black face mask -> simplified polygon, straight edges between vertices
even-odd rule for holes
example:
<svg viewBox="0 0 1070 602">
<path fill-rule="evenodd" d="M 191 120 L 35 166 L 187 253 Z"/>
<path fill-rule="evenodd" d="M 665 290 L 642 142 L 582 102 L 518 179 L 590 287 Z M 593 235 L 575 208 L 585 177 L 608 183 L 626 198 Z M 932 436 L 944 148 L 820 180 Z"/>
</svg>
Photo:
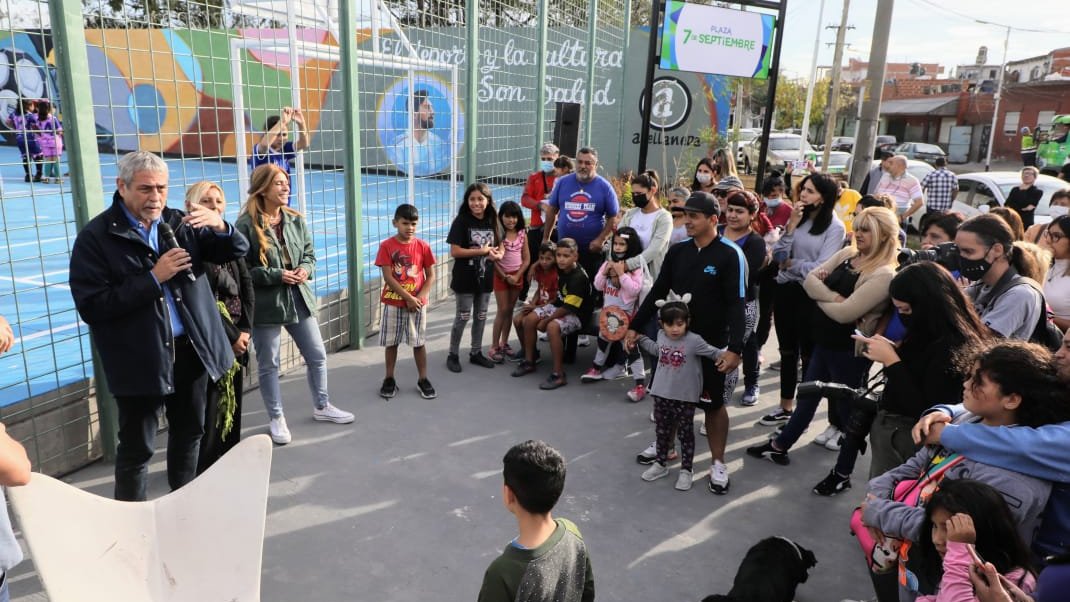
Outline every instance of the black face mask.
<svg viewBox="0 0 1070 602">
<path fill-rule="evenodd" d="M 649 199 L 646 193 L 633 193 L 632 198 L 633 204 L 637 207 L 641 209 L 646 207 L 649 203 Z"/>
<path fill-rule="evenodd" d="M 907 314 L 899 313 L 899 319 L 903 326 L 909 330 L 913 324 L 913 314 Z"/>
<path fill-rule="evenodd" d="M 960 274 L 970 282 L 981 280 L 992 266 L 992 264 L 984 259 L 984 256 L 978 259 L 968 259 L 960 256 L 958 260 Z"/>
</svg>

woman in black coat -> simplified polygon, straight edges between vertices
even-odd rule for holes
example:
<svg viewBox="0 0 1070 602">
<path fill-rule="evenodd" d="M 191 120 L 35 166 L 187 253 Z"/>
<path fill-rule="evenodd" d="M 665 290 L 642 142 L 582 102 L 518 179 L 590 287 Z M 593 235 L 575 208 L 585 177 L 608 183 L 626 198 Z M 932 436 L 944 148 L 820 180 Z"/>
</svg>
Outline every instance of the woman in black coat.
<svg viewBox="0 0 1070 602">
<path fill-rule="evenodd" d="M 1024 167 L 1021 172 L 1021 184 L 1011 190 L 1007 197 L 1004 206 L 1016 210 L 1023 221 L 1023 226 L 1026 230 L 1033 225 L 1035 209 L 1043 196 L 1043 191 L 1035 185 L 1039 173 L 1036 167 Z"/>
<path fill-rule="evenodd" d="M 205 415 L 205 430 L 201 442 L 197 473 L 202 473 L 240 440 L 243 382 L 245 368 L 248 364 L 250 340 L 254 311 L 254 289 L 252 279 L 243 257 L 223 264 L 205 263 L 203 267 L 216 300 L 226 308 L 226 316 L 220 309 L 220 316 L 227 338 L 233 349 L 236 361 L 233 373 L 217 382 L 209 382 Z M 187 209 L 194 203 L 224 214 L 225 200 L 222 189 L 215 183 L 203 181 L 193 185 L 188 189 L 185 200 Z M 230 395 L 225 382 L 228 378 L 233 389 L 234 407 L 229 419 L 220 415 L 220 401 Z"/>
</svg>

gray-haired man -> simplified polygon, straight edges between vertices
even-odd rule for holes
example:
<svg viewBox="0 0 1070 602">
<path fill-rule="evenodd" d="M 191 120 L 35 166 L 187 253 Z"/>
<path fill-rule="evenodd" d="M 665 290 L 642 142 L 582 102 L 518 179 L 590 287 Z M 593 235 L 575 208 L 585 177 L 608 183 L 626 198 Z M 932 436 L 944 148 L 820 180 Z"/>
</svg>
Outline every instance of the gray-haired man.
<svg viewBox="0 0 1070 602">
<path fill-rule="evenodd" d="M 115 496 L 117 500 L 138 501 L 146 499 L 147 465 L 153 456 L 158 407 L 165 406 L 169 425 L 167 471 L 170 488 L 177 489 L 195 477 L 203 426 L 208 381 L 218 381 L 233 364 L 234 357 L 219 316 L 216 301 L 203 270 L 203 262 L 224 263 L 245 256 L 250 244 L 214 211 L 194 204 L 189 213 L 166 207 L 169 173 L 165 161 L 148 152 L 133 152 L 120 159 L 117 186 L 112 205 L 81 229 L 74 244 L 70 264 L 70 288 L 78 311 L 94 336 L 107 380 L 118 406 L 119 430 L 115 474 Z M 177 246 L 169 246 L 164 224 L 172 228 Z"/>
</svg>

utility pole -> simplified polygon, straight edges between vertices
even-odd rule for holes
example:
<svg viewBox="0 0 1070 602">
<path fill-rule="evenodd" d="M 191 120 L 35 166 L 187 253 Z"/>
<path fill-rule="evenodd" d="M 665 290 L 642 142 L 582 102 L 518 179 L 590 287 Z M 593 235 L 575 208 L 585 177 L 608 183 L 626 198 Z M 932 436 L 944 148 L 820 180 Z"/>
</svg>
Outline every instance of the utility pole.
<svg viewBox="0 0 1070 602">
<path fill-rule="evenodd" d="M 816 83 L 817 68 L 823 17 L 825 4 L 825 0 L 820 0 L 820 4 L 818 16 L 818 28 L 815 37 L 814 48 L 812 60 L 811 70 L 805 103 L 803 120 L 800 134 L 799 159 L 804 159 L 809 129 L 811 109 L 814 91 Z"/>
<path fill-rule="evenodd" d="M 855 142 L 850 177 L 850 187 L 857 191 L 871 167 L 879 119 L 881 99 L 885 77 L 888 43 L 895 0 L 878 0 L 870 51 L 867 78 L 864 86 L 868 89 L 863 104 Z"/>
<path fill-rule="evenodd" d="M 993 117 L 989 134 L 985 162 L 985 172 L 990 171 L 991 158 L 994 140 L 996 136 L 996 129 L 1006 66 L 1007 56 L 1011 29 L 1008 25 L 1006 28 L 1006 33 L 1003 52 L 1003 58 L 999 75 L 997 82 L 997 88 L 994 97 Z M 984 23 L 982 20 L 977 22 Z"/>
<path fill-rule="evenodd" d="M 845 42 L 845 35 L 848 28 L 847 22 L 849 13 L 850 0 L 843 0 L 843 6 L 840 24 L 838 28 L 833 63 L 831 89 L 828 107 L 828 116 L 826 120 L 826 131 L 821 164 L 827 169 L 829 165 L 830 147 L 834 135 L 839 101 L 842 61 Z"/>
</svg>

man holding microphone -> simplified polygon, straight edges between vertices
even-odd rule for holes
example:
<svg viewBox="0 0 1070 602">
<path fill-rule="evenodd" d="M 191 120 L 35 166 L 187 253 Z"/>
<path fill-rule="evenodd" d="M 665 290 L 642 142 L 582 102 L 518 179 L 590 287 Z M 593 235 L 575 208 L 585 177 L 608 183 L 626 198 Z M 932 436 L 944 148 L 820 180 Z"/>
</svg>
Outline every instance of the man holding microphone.
<svg viewBox="0 0 1070 602">
<path fill-rule="evenodd" d="M 113 204 L 84 227 L 75 240 L 70 263 L 70 287 L 79 315 L 89 326 L 100 354 L 107 381 L 118 406 L 119 431 L 115 473 L 115 499 L 129 501 L 146 500 L 147 467 L 154 451 L 158 407 L 165 407 L 169 426 L 167 458 L 168 483 L 173 491 L 195 478 L 209 380 L 218 381 L 234 363 L 234 355 L 223 328 L 214 297 L 204 273 L 203 262 L 223 263 L 246 255 L 249 242 L 216 212 L 195 204 L 188 213 L 166 207 L 169 168 L 157 155 L 138 151 L 121 157 Z"/>
</svg>

